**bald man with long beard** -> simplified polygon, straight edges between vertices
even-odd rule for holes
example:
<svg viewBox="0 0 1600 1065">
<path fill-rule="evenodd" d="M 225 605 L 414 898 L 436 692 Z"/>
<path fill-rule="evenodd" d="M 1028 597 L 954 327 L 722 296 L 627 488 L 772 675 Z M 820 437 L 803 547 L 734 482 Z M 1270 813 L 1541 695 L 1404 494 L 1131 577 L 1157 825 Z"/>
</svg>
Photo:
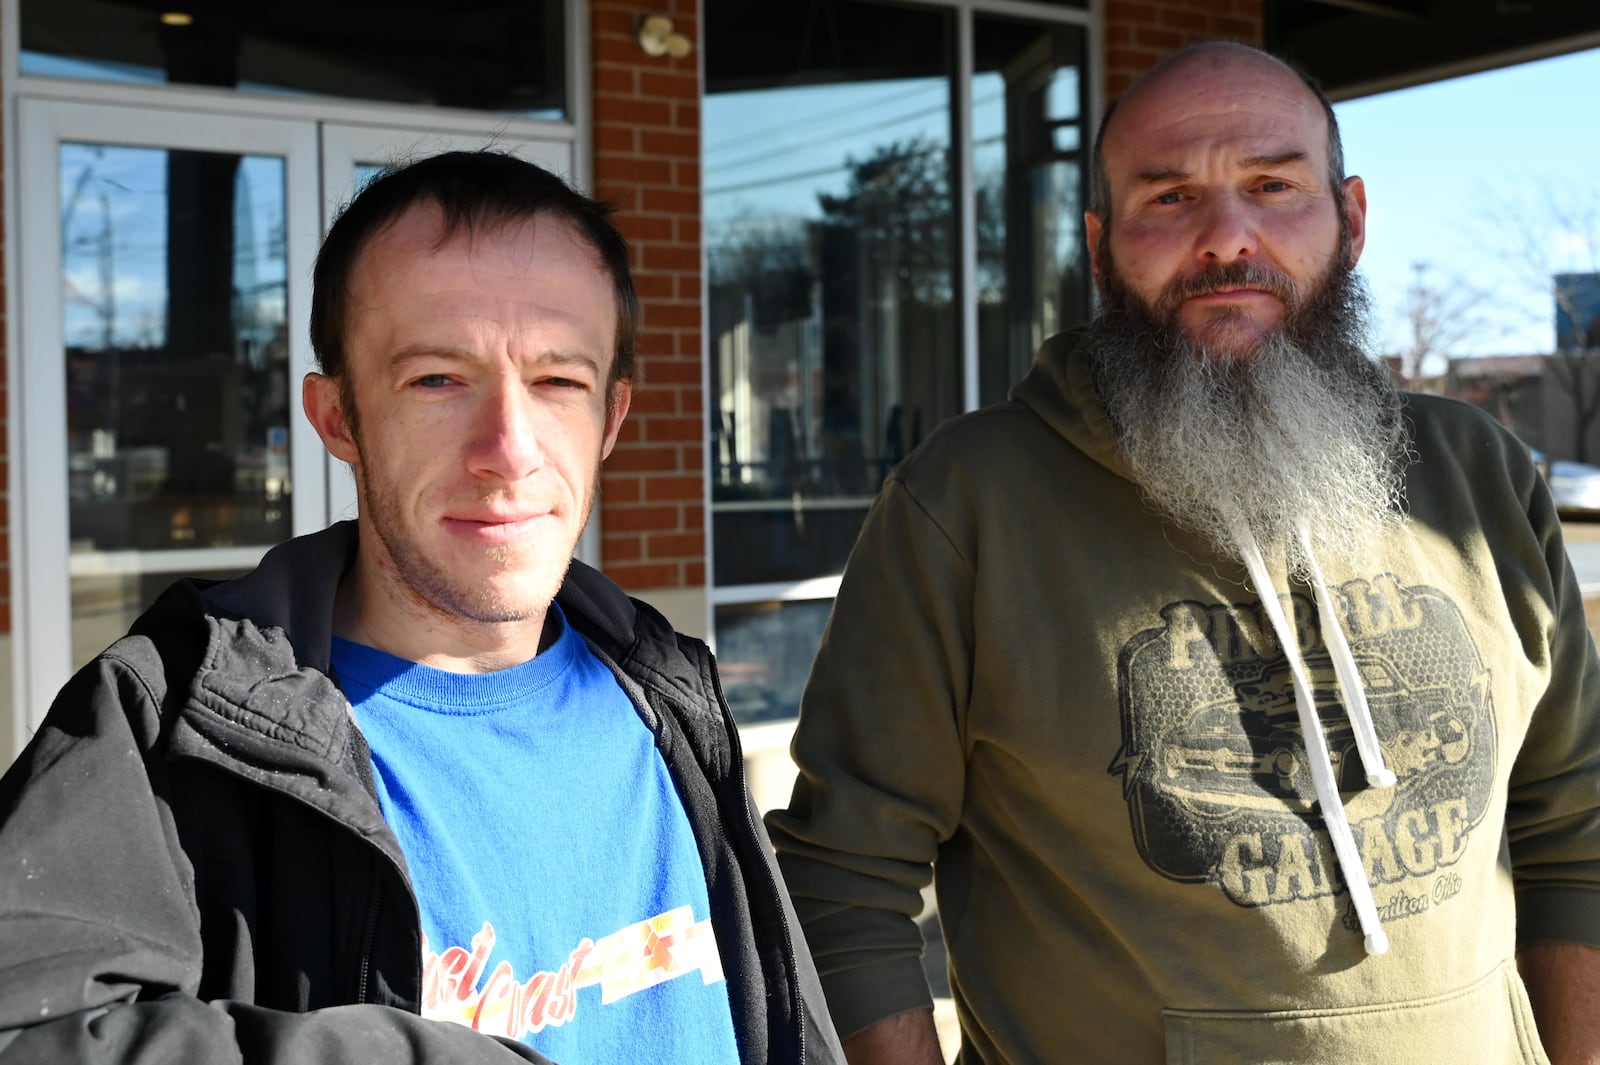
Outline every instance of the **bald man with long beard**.
<svg viewBox="0 0 1600 1065">
<path fill-rule="evenodd" d="M 1345 172 L 1335 114 L 1315 84 L 1271 55 L 1217 42 L 1178 52 L 1133 85 L 1102 122 L 1086 234 L 1101 300 L 1088 328 L 1050 340 L 1009 402 L 947 425 L 894 473 L 864 526 L 803 702 L 794 750 L 801 771 L 790 806 L 768 822 L 851 1063 L 939 1063 L 915 917 L 934 878 L 966 1062 L 1570 1063 L 1600 1061 L 1600 672 L 1552 501 L 1522 445 L 1478 410 L 1401 392 L 1363 347 L 1368 297 L 1354 270 L 1365 240 L 1366 188 Z"/>
</svg>

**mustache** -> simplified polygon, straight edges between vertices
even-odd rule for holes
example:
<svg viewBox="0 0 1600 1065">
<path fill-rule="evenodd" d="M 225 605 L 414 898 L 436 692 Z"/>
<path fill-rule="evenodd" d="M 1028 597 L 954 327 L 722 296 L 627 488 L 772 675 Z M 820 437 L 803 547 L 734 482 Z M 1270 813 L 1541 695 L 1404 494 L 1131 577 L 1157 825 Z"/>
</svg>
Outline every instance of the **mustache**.
<svg viewBox="0 0 1600 1065">
<path fill-rule="evenodd" d="M 1289 274 L 1273 264 L 1254 259 L 1239 259 L 1230 263 L 1209 265 L 1197 273 L 1172 282 L 1158 296 L 1154 308 L 1163 319 L 1175 313 L 1183 302 L 1191 298 L 1218 293 L 1226 289 L 1249 288 L 1265 292 L 1279 299 L 1288 311 L 1293 311 L 1300 301 L 1300 288 Z"/>
</svg>

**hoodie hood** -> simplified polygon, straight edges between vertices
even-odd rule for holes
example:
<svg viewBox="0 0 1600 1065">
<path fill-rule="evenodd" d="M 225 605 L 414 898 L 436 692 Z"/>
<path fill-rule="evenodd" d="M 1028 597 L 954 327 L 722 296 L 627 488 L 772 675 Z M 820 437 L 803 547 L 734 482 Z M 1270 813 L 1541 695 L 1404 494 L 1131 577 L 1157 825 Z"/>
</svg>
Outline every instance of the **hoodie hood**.
<svg viewBox="0 0 1600 1065">
<path fill-rule="evenodd" d="M 1042 345 L 1029 372 L 1010 392 L 1009 397 L 1029 408 L 1057 433 L 1086 455 L 1120 477 L 1131 482 L 1137 481 L 1121 454 L 1115 432 L 1092 384 L 1086 348 L 1081 330 L 1056 334 Z"/>
<path fill-rule="evenodd" d="M 1242 561 L 1287 659 L 1302 738 L 1319 809 L 1361 926 L 1368 954 L 1386 953 L 1387 943 L 1368 878 L 1338 788 L 1321 719 L 1296 634 L 1282 607 L 1290 588 L 1276 589 L 1265 559 L 1249 530 L 1240 524 L 1233 534 L 1236 556 Z M 1136 484 L 1138 480 L 1124 458 L 1104 406 L 1093 385 L 1082 331 L 1054 335 L 1041 347 L 1031 370 L 1011 392 L 1009 398 L 1026 406 L 1077 449 L 1123 479 Z M 1370 788 L 1394 787 L 1396 777 L 1385 765 L 1358 666 L 1349 647 L 1336 604 L 1311 549 L 1309 532 L 1303 527 L 1295 532 L 1309 562 L 1312 589 L 1341 694 Z"/>
</svg>

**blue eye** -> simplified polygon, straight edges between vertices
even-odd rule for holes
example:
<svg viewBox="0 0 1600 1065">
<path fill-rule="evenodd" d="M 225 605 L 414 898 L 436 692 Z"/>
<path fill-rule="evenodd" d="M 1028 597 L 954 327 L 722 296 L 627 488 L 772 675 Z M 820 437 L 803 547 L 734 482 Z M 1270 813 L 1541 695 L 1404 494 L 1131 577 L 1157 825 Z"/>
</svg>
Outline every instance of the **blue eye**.
<svg viewBox="0 0 1600 1065">
<path fill-rule="evenodd" d="M 441 374 L 429 374 L 417 378 L 413 383 L 419 387 L 431 389 L 447 386 L 452 382 L 448 376 Z"/>
<path fill-rule="evenodd" d="M 1176 204 L 1182 200 L 1182 194 L 1177 192 L 1168 192 L 1156 197 L 1155 202 L 1159 204 L 1168 205 Z"/>
<path fill-rule="evenodd" d="M 1286 191 L 1289 187 L 1288 183 L 1283 181 L 1269 181 L 1264 183 L 1260 186 L 1260 190 L 1264 192 L 1277 192 Z"/>
</svg>

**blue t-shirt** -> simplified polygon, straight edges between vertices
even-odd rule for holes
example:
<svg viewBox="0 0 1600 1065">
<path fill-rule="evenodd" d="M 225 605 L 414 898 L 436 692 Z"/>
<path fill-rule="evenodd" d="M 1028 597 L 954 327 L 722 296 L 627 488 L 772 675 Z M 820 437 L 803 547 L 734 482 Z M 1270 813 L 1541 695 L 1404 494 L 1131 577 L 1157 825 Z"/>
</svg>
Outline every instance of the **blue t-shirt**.
<svg viewBox="0 0 1600 1065">
<path fill-rule="evenodd" d="M 424 943 L 423 1015 L 521 1040 L 564 1065 L 602 1065 L 639 1060 L 734 1063 L 738 1060 L 727 991 L 711 923 L 704 871 L 681 801 L 649 731 L 613 675 L 559 616 L 561 634 L 551 647 L 524 664 L 490 674 L 458 674 L 422 666 L 357 643 L 334 639 L 331 662 L 369 745 L 381 809 L 400 842 L 420 905 Z"/>
</svg>

